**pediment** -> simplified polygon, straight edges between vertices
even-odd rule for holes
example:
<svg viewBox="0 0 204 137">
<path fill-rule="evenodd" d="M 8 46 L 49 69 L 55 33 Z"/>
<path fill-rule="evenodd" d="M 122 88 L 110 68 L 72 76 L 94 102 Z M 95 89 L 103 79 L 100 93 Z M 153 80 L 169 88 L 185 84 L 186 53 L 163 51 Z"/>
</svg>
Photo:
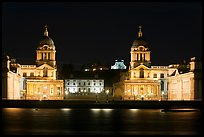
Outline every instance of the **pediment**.
<svg viewBox="0 0 204 137">
<path fill-rule="evenodd" d="M 43 64 L 38 67 L 36 68 L 39 69 L 47 68 L 50 69 L 56 69 L 51 66 L 47 64 Z"/>
<path fill-rule="evenodd" d="M 141 68 L 145 70 L 147 70 L 151 69 L 146 66 L 142 64 L 133 69 L 138 70 L 142 69 Z"/>
</svg>

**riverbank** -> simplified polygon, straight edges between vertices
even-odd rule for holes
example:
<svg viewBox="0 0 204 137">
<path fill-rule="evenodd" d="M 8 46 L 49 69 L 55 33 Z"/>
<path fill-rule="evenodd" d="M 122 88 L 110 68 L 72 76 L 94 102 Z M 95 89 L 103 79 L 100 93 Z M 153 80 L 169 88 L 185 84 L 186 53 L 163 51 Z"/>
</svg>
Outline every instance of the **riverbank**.
<svg viewBox="0 0 204 137">
<path fill-rule="evenodd" d="M 126 108 L 145 109 L 163 109 L 182 108 L 192 108 L 199 109 L 203 108 L 203 102 L 201 101 L 144 101 L 146 100 L 140 101 L 97 101 L 77 100 L 30 100 L 2 100 L 2 108 L 115 108 L 113 109 L 120 108 Z"/>
</svg>

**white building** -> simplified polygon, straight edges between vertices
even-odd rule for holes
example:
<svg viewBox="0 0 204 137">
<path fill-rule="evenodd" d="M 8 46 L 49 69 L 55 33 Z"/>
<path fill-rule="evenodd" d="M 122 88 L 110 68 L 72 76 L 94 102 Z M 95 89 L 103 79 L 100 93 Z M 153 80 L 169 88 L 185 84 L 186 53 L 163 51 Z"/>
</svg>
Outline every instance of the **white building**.
<svg viewBox="0 0 204 137">
<path fill-rule="evenodd" d="M 69 94 L 70 93 L 79 93 L 81 94 L 85 93 L 83 94 L 96 93 L 100 93 L 104 91 L 104 80 L 102 79 L 65 79 L 64 82 L 65 95 Z"/>
<path fill-rule="evenodd" d="M 124 64 L 124 60 L 118 61 L 119 60 L 115 60 L 115 64 L 111 66 L 111 69 L 126 69 L 126 66 Z"/>
</svg>

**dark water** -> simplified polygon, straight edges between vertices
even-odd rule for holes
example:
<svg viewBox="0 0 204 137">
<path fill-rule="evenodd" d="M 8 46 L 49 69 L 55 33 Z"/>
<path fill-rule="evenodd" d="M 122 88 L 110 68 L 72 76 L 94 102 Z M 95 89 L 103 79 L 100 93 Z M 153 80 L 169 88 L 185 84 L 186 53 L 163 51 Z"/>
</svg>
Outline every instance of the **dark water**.
<svg viewBox="0 0 204 137">
<path fill-rule="evenodd" d="M 2 133 L 5 135 L 85 135 L 127 135 L 197 135 L 201 134 L 202 123 L 201 120 L 202 113 L 200 111 L 192 112 L 163 112 L 159 109 L 40 109 L 36 110 L 32 108 L 2 108 Z"/>
</svg>

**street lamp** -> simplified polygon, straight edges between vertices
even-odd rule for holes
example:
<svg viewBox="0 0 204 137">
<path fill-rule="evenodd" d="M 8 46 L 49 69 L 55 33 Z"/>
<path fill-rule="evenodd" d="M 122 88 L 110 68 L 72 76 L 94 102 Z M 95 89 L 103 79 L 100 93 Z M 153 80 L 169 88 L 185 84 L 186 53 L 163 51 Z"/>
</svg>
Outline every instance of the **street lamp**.
<svg viewBox="0 0 204 137">
<path fill-rule="evenodd" d="M 144 95 L 141 95 L 141 99 L 144 100 Z"/>
<path fill-rule="evenodd" d="M 108 103 L 108 98 L 109 90 L 106 90 L 107 97 L 107 101 Z"/>
<path fill-rule="evenodd" d="M 162 90 L 162 96 L 161 100 L 165 99 L 164 98 L 164 92 Z"/>
</svg>

